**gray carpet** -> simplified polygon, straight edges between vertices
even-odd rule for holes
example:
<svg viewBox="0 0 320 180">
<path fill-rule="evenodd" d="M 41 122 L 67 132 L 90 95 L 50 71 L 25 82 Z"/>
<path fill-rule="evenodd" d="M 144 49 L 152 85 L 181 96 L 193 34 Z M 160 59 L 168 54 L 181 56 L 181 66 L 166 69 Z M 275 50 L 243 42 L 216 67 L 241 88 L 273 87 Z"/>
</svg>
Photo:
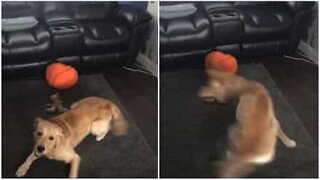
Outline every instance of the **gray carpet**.
<svg viewBox="0 0 320 180">
<path fill-rule="evenodd" d="M 81 75 L 78 84 L 69 90 L 62 92 L 64 105 L 68 107 L 74 102 L 82 98 L 89 96 L 97 96 L 109 99 L 119 105 L 130 124 L 129 134 L 117 137 L 109 133 L 106 138 L 97 143 L 92 135 L 88 136 L 76 149 L 81 157 L 81 162 L 79 174 L 80 177 L 157 177 L 157 157 L 146 142 L 139 129 L 130 118 L 105 79 L 100 75 Z M 4 83 L 2 87 L 2 165 L 2 177 L 13 177 L 16 170 L 32 150 L 33 146 L 33 140 L 32 131 L 34 118 L 40 116 L 46 118 L 53 116 L 45 112 L 45 107 L 48 102 L 48 96 L 55 92 L 46 85 L 44 81 L 39 80 L 28 80 Z M 41 158 L 32 165 L 26 177 L 67 177 L 69 168 L 68 166 L 61 162 Z"/>
<path fill-rule="evenodd" d="M 161 177 L 215 177 L 215 172 L 212 168 L 212 163 L 221 159 L 225 152 L 227 127 L 235 122 L 235 105 L 231 104 L 223 105 L 217 105 L 207 104 L 201 101 L 196 95 L 199 87 L 205 83 L 206 78 L 203 70 L 194 69 L 192 70 L 182 70 L 162 73 L 160 83 L 161 116 L 160 127 L 161 136 L 160 147 L 160 161 Z M 264 67 L 259 64 L 252 64 L 239 66 L 238 74 L 243 76 L 260 82 L 266 86 L 270 93 L 274 102 L 276 115 L 279 120 L 282 127 L 289 136 L 297 142 L 297 147 L 294 149 L 286 149 L 282 143 L 278 142 L 275 160 L 270 164 L 260 167 L 247 177 L 318 177 L 318 149 L 314 144 L 303 125 L 277 87 Z"/>
</svg>

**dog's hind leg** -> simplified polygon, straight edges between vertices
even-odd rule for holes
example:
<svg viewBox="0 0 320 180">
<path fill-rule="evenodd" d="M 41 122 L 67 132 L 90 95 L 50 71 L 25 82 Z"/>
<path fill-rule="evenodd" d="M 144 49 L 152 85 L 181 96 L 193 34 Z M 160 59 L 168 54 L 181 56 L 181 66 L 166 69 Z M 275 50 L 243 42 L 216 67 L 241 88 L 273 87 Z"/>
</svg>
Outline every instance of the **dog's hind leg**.
<svg viewBox="0 0 320 180">
<path fill-rule="evenodd" d="M 103 139 L 109 131 L 110 129 L 111 116 L 110 119 L 98 120 L 93 122 L 92 125 L 91 129 L 91 133 L 96 136 L 96 140 L 99 141 Z"/>
<path fill-rule="evenodd" d="M 277 135 L 284 145 L 288 148 L 292 148 L 296 147 L 296 142 L 288 137 L 283 131 L 279 125 Z"/>
</svg>

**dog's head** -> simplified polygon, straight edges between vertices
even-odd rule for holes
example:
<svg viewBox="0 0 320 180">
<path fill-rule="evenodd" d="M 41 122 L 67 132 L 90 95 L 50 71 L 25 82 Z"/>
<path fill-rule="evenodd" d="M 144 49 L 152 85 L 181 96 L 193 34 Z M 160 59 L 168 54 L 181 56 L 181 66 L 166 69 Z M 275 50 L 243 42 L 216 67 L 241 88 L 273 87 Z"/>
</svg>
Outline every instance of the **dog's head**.
<svg viewBox="0 0 320 180">
<path fill-rule="evenodd" d="M 35 142 L 34 152 L 36 156 L 39 156 L 44 155 L 48 153 L 56 148 L 60 140 L 63 135 L 62 130 L 62 128 L 56 124 L 50 122 L 41 118 L 36 118 L 35 121 L 35 125 L 36 127 L 34 132 Z"/>
</svg>

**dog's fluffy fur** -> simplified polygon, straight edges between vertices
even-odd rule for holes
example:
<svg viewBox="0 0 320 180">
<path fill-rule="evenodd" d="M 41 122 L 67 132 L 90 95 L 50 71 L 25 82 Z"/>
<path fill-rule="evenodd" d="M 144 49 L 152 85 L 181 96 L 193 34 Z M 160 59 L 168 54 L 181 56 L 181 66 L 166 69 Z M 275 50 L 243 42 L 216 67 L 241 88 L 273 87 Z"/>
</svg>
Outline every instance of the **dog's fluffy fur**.
<svg viewBox="0 0 320 180">
<path fill-rule="evenodd" d="M 116 135 L 121 135 L 126 133 L 128 125 L 117 105 L 106 99 L 95 97 L 87 97 L 73 104 L 70 110 L 53 118 L 49 121 L 41 118 L 36 118 L 36 129 L 34 133 L 36 142 L 35 144 L 34 151 L 29 155 L 27 159 L 17 170 L 16 175 L 18 177 L 24 176 L 29 168 L 33 161 L 37 159 L 43 155 L 50 159 L 62 161 L 66 163 L 70 163 L 71 167 L 69 177 L 73 178 L 78 176 L 78 171 L 80 160 L 80 156 L 76 153 L 74 149 L 85 137 L 91 133 L 95 136 L 97 141 L 102 140 L 110 130 Z"/>
<path fill-rule="evenodd" d="M 208 69 L 206 72 L 208 79 L 206 85 L 199 89 L 198 96 L 208 102 L 225 103 L 230 100 L 236 100 L 237 104 L 236 115 L 237 122 L 235 126 L 230 127 L 228 133 L 229 137 L 228 148 L 225 160 L 224 160 L 216 164 L 218 177 L 239 177 L 244 176 L 253 170 L 256 165 L 265 164 L 273 160 L 275 151 L 277 137 L 279 137 L 285 146 L 289 148 L 297 146 L 295 142 L 287 137 L 280 127 L 280 125 L 274 114 L 273 103 L 267 90 L 263 85 L 257 82 L 248 80 L 239 76 L 235 75 L 215 69 Z"/>
</svg>

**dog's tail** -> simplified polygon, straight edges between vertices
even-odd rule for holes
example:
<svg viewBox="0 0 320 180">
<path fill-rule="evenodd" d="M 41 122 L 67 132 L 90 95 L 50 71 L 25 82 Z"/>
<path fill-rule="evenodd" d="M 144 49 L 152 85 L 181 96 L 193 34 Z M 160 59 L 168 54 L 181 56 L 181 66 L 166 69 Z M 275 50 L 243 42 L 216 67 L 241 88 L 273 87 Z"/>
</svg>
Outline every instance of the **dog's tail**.
<svg viewBox="0 0 320 180">
<path fill-rule="evenodd" d="M 216 164 L 216 172 L 218 177 L 223 178 L 237 178 L 242 177 L 247 175 L 255 169 L 255 164 L 245 161 L 245 159 L 241 158 L 234 157 L 227 160 L 220 162 Z"/>
<path fill-rule="evenodd" d="M 125 119 L 121 111 L 115 104 L 111 105 L 112 118 L 111 122 L 112 126 L 111 130 L 114 135 L 123 135 L 127 133 L 128 127 L 128 123 Z"/>
</svg>

